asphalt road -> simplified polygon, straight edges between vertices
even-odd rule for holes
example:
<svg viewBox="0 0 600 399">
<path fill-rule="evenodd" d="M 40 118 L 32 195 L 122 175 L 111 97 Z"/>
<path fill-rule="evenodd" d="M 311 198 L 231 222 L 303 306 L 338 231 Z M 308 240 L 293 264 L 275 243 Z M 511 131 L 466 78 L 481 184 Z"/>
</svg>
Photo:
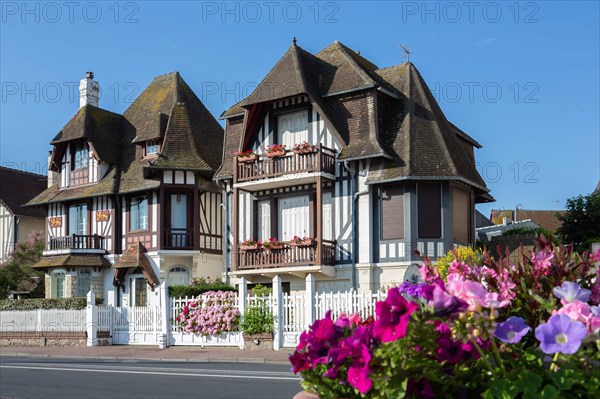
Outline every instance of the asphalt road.
<svg viewBox="0 0 600 399">
<path fill-rule="evenodd" d="M 1 356 L 0 361 L 0 399 L 26 398 L 65 399 L 69 398 L 84 399 L 100 398 L 105 399 L 161 398 L 244 399 L 288 399 L 301 390 L 298 377 L 293 375 L 289 365 L 278 364 L 224 363 L 122 360 L 47 358 Z"/>
</svg>

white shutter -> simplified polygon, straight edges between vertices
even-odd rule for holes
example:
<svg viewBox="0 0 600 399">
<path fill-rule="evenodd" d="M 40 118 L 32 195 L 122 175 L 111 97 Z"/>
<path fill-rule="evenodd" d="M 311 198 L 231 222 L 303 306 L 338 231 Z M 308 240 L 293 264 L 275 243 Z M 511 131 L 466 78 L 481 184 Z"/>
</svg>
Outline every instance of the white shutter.
<svg viewBox="0 0 600 399">
<path fill-rule="evenodd" d="M 271 214 L 270 203 L 268 200 L 258 201 L 258 241 L 267 241 L 271 236 Z"/>
<path fill-rule="evenodd" d="M 286 145 L 287 149 L 291 149 L 295 145 L 308 140 L 308 124 L 307 111 L 301 111 L 288 114 L 285 114 L 278 117 L 278 143 Z"/>
<path fill-rule="evenodd" d="M 308 196 L 299 196 L 295 197 L 282 198 L 279 202 L 279 212 L 280 216 L 279 221 L 279 229 L 280 239 L 286 241 L 290 240 L 295 236 L 303 237 L 311 235 L 309 221 L 309 205 Z"/>
<path fill-rule="evenodd" d="M 322 197 L 323 209 L 323 213 L 322 217 L 323 223 L 323 240 L 333 240 L 333 223 L 332 216 L 333 218 L 332 207 L 332 199 L 331 192 L 325 192 Z"/>
</svg>

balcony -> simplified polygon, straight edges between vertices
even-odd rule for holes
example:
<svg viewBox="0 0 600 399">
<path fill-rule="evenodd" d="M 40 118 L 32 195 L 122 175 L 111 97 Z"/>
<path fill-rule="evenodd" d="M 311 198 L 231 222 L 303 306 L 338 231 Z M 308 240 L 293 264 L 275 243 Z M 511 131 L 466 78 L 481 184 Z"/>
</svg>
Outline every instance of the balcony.
<svg viewBox="0 0 600 399">
<path fill-rule="evenodd" d="M 193 233 L 193 229 L 168 228 L 164 229 L 163 240 L 163 249 L 190 250 L 194 249 Z"/>
<path fill-rule="evenodd" d="M 267 275 L 271 274 L 288 273 L 298 275 L 314 272 L 320 272 L 332 277 L 335 275 L 334 269 L 336 241 L 323 240 L 322 244 L 317 241 L 313 246 L 293 246 L 285 245 L 284 249 L 276 250 L 243 250 L 237 249 L 237 269 L 234 274 L 240 275 L 257 274 Z M 318 252 L 319 248 L 321 254 L 319 259 Z"/>
<path fill-rule="evenodd" d="M 96 254 L 106 254 L 105 242 L 105 238 L 96 234 L 92 235 L 78 235 L 74 234 L 69 236 L 53 237 L 49 237 L 48 247 L 46 251 L 44 251 L 44 255 L 55 255 L 75 253 Z"/>
<path fill-rule="evenodd" d="M 335 150 L 323 146 L 320 144 L 315 147 L 315 152 L 300 154 L 290 152 L 284 156 L 272 158 L 262 155 L 257 156 L 256 160 L 250 161 L 241 161 L 236 157 L 234 161 L 234 185 L 247 190 L 261 190 L 292 185 L 298 185 L 316 182 L 316 177 L 320 175 L 331 180 L 335 179 Z"/>
</svg>

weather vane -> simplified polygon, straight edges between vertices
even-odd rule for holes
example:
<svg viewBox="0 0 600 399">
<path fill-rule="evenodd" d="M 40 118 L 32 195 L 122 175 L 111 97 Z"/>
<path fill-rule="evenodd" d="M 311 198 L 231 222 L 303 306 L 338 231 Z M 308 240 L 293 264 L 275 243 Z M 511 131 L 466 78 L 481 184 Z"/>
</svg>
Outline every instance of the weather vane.
<svg viewBox="0 0 600 399">
<path fill-rule="evenodd" d="M 410 57 L 411 51 L 407 48 L 409 47 L 402 45 L 404 44 L 399 43 L 399 45 L 403 50 L 405 53 L 407 57 L 407 62 L 410 62 Z"/>
</svg>

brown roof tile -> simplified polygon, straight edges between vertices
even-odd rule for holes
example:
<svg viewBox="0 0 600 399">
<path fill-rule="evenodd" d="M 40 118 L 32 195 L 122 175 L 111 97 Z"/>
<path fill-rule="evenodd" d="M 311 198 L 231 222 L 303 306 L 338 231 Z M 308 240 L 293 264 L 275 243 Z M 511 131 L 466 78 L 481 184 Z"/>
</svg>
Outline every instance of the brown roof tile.
<svg viewBox="0 0 600 399">
<path fill-rule="evenodd" d="M 135 269 L 140 268 L 146 279 L 152 286 L 160 285 L 160 281 L 155 272 L 146 255 L 147 251 L 143 244 L 138 242 L 131 245 L 127 249 L 118 259 L 113 266 L 115 269 L 115 283 L 121 282 L 126 273 L 126 272 L 121 271 L 125 269 Z"/>
<path fill-rule="evenodd" d="M 45 209 L 23 206 L 29 201 L 45 190 L 47 186 L 47 177 L 45 176 L 0 166 L 0 201 L 4 203 L 14 215 L 27 216 L 40 218 L 44 218 L 46 215 Z"/>
<path fill-rule="evenodd" d="M 101 255 L 65 255 L 63 256 L 51 256 L 43 257 L 39 262 L 32 266 L 33 268 L 42 269 L 53 267 L 110 267 L 110 262 Z"/>
</svg>

